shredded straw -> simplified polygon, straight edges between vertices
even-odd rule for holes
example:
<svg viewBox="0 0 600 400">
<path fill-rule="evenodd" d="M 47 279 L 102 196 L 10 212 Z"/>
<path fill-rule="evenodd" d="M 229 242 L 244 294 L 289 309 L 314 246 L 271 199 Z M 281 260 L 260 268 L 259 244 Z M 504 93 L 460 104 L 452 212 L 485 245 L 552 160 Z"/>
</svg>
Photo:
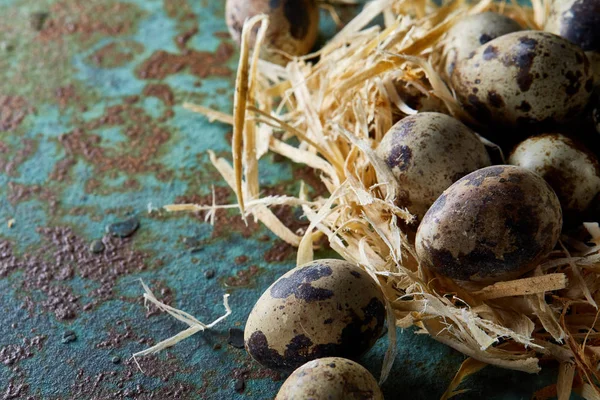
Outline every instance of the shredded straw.
<svg viewBox="0 0 600 400">
<path fill-rule="evenodd" d="M 395 195 L 402 189 L 384 163 L 375 156 L 374 149 L 393 123 L 419 110 L 409 107 L 406 93 L 421 97 L 423 104 L 437 104 L 437 110 L 464 119 L 468 118 L 437 72 L 441 67 L 445 32 L 467 15 L 493 10 L 508 15 L 527 28 L 540 29 L 548 14 L 550 0 L 533 0 L 533 8 L 487 0 L 471 3 L 458 0 L 438 6 L 428 0 L 373 0 L 315 55 L 292 59 L 284 68 L 258 59 L 258 52 L 249 48 L 249 34 L 255 30 L 259 47 L 268 26 L 268 17 L 259 15 L 247 21 L 243 30 L 233 115 L 188 104 L 184 107 L 207 116 L 210 120 L 233 125 L 232 162 L 210 153 L 211 161 L 237 196 L 236 205 L 167 205 L 168 211 L 193 211 L 237 207 L 245 218 L 253 216 L 284 241 L 298 247 L 298 264 L 312 260 L 317 239 L 326 236 L 332 249 L 349 262 L 360 265 L 376 279 L 387 298 L 390 346 L 384 358 L 381 381 L 387 378 L 396 354 L 395 325 L 404 329 L 411 326 L 468 356 L 443 398 L 447 399 L 461 392 L 459 386 L 465 377 L 488 365 L 532 373 L 540 372 L 540 359 L 556 359 L 560 364 L 557 389 L 560 399 L 567 399 L 573 389 L 587 399 L 600 399 L 597 364 L 600 359 L 600 336 L 596 301 L 600 294 L 600 229 L 596 223 L 586 224 L 593 243 L 582 243 L 573 238 L 562 238 L 562 246 L 549 255 L 534 272 L 520 279 L 485 286 L 473 283 L 466 287 L 420 267 L 412 244 L 402 226 L 415 217 L 394 204 Z M 258 159 L 269 150 L 315 170 L 329 194 L 309 199 L 304 184 L 300 193 L 260 198 Z M 197 332 L 211 327 L 230 313 L 225 299 L 226 315 L 208 326 L 157 301 L 145 285 L 146 298 L 191 327 L 182 333 L 135 356 L 153 353 Z M 292 232 L 268 207 L 282 204 L 301 208 L 310 224 L 304 232 Z M 383 15 L 384 27 L 370 24 Z"/>
</svg>

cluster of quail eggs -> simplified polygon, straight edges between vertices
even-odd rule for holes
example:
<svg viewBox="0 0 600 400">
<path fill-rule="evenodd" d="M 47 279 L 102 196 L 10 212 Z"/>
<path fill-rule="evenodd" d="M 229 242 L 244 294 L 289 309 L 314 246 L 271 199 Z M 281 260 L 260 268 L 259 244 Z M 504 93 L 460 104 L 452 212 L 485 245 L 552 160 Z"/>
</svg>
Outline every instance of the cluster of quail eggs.
<svg viewBox="0 0 600 400">
<path fill-rule="evenodd" d="M 544 31 L 529 30 L 508 17 L 490 11 L 466 17 L 446 33 L 439 72 L 473 120 L 463 122 L 453 117 L 429 110 L 402 119 L 389 130 L 375 151 L 391 170 L 402 188 L 395 202 L 416 216 L 414 243 L 421 266 L 457 281 L 494 282 L 520 277 L 533 269 L 557 244 L 560 234 L 588 218 L 600 191 L 600 168 L 594 152 L 600 128 L 600 101 L 595 82 L 600 71 L 600 0 L 556 0 Z M 290 270 L 265 291 L 250 314 L 245 329 L 245 347 L 254 360 L 271 369 L 291 373 L 276 399 L 383 399 L 377 383 L 367 370 L 352 361 L 371 348 L 382 332 L 386 315 L 384 295 L 374 278 L 360 268 L 343 260 L 318 260 Z M 239 38 L 243 19 L 258 11 L 281 17 L 269 30 L 268 45 L 292 55 L 306 54 L 314 43 L 318 22 L 315 0 L 245 1 L 227 0 L 227 19 L 234 38 Z M 497 141 L 509 156 L 496 166 L 479 135 Z M 301 18 L 302 30 L 294 24 Z"/>
</svg>

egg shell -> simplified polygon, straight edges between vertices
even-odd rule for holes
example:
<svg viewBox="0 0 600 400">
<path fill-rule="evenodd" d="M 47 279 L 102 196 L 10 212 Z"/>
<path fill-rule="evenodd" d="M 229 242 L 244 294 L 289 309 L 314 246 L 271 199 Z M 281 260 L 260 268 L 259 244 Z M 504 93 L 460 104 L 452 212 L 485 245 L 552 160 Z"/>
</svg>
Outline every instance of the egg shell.
<svg viewBox="0 0 600 400">
<path fill-rule="evenodd" d="M 460 101 L 468 112 L 482 124 L 497 124 L 507 127 L 527 127 L 565 123 L 578 116 L 588 103 L 594 86 L 593 73 L 588 59 L 581 49 L 565 39 L 550 33 L 537 31 L 523 31 L 508 34 L 493 40 L 477 49 L 473 55 L 458 64 L 452 78 L 452 84 Z M 506 129 L 505 134 L 509 136 L 515 134 L 514 130 Z"/>
<path fill-rule="evenodd" d="M 473 131 L 454 118 L 440 113 L 426 112 L 406 117 L 393 126 L 380 143 L 376 151 L 378 156 L 385 161 L 399 182 L 401 190 L 396 204 L 407 209 L 421 219 L 428 209 L 443 191 L 456 181 L 471 172 L 490 165 L 491 161 L 485 147 Z"/>
<path fill-rule="evenodd" d="M 522 27 L 514 20 L 506 16 L 490 11 L 485 13 L 476 14 L 463 18 L 448 31 L 444 41 L 444 45 L 442 54 L 444 61 L 444 72 L 447 77 L 451 77 L 455 67 L 458 62 L 466 58 L 479 47 L 498 37 L 502 36 L 506 34 L 522 30 Z"/>
<path fill-rule="evenodd" d="M 514 166 L 492 166 L 474 172 L 462 178 L 444 192 L 426 214 L 417 232 L 416 248 L 419 259 L 423 265 L 440 274 L 457 280 L 491 282 L 514 278 L 534 268 L 541 259 L 555 247 L 561 231 L 562 215 L 559 201 L 553 190 L 541 177 L 525 168 Z"/>
<path fill-rule="evenodd" d="M 239 44 L 241 40 L 242 29 L 246 19 L 263 13 L 270 17 L 270 23 L 264 44 L 266 48 L 282 51 L 292 56 L 298 56 L 307 54 L 315 44 L 318 35 L 319 21 L 319 11 L 316 0 L 226 0 L 226 21 L 232 38 Z M 275 52 L 261 50 L 261 58 L 280 64 L 285 64 L 289 59 Z M 251 45 L 255 40 L 256 30 L 251 36 Z"/>
<path fill-rule="evenodd" d="M 303 365 L 294 371 L 283 384 L 274 400 L 303 400 L 307 399 L 322 400 L 383 400 L 383 396 L 377 382 L 370 372 L 357 363 L 347 359 L 336 357 L 329 357 L 311 361 Z"/>
<path fill-rule="evenodd" d="M 544 28 L 547 31 L 561 36 L 582 48 L 585 51 L 600 51 L 600 0 L 555 0 L 551 2 L 550 16 L 549 15 Z"/>
<path fill-rule="evenodd" d="M 371 347 L 380 336 L 385 318 L 385 303 L 383 295 L 377 284 L 364 270 L 347 262 L 338 260 L 317 260 L 293 269 L 280 278 L 261 296 L 248 318 L 245 330 L 245 346 L 250 355 L 263 365 L 269 368 L 284 371 L 290 371 L 311 360 L 324 357 L 337 356 L 355 359 Z"/>
<path fill-rule="evenodd" d="M 554 190 L 560 201 L 565 218 L 572 216 L 576 217 L 586 210 L 600 189 L 600 169 L 596 157 L 586 149 L 572 140 L 560 134 L 547 134 L 530 138 L 522 142 L 514 149 L 509 158 L 509 164 L 520 166 L 529 169 L 544 178 Z"/>
</svg>

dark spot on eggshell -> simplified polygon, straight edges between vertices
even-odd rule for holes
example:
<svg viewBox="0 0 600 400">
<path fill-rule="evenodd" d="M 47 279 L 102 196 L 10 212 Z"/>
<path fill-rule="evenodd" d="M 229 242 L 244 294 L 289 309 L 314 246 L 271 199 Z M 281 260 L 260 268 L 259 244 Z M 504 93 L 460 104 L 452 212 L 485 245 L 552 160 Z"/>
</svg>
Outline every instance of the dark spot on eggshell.
<svg viewBox="0 0 600 400">
<path fill-rule="evenodd" d="M 600 50 L 600 2 L 591 0 L 580 0 L 573 3 L 570 9 L 564 12 L 562 16 L 560 35 L 565 38 L 578 45 L 585 51 Z"/>
<path fill-rule="evenodd" d="M 531 106 L 528 102 L 524 100 L 517 108 L 519 110 L 524 112 L 528 112 L 531 110 Z"/>
<path fill-rule="evenodd" d="M 591 93 L 593 90 L 594 86 L 594 82 L 593 78 L 591 78 L 587 80 L 585 86 L 585 90 L 589 93 Z"/>
<path fill-rule="evenodd" d="M 577 74 L 572 71 L 568 71 L 565 75 L 566 79 L 570 82 L 569 83 L 566 87 L 565 92 L 570 96 L 572 96 L 578 93 L 578 92 L 581 87 L 581 75 L 582 75 L 580 71 L 576 71 L 579 73 Z"/>
<path fill-rule="evenodd" d="M 476 95 L 468 95 L 468 101 L 465 105 L 465 107 L 472 115 L 476 117 L 478 121 L 482 123 L 490 121 L 492 118 L 492 114 L 485 103 L 481 102 Z"/>
<path fill-rule="evenodd" d="M 526 92 L 529 90 L 533 82 L 533 75 L 531 74 L 531 70 L 536 54 L 537 40 L 526 37 L 519 38 L 519 45 L 517 49 L 516 55 L 513 61 L 514 63 L 519 69 L 517 73 L 517 82 L 521 91 Z"/>
<path fill-rule="evenodd" d="M 487 61 L 494 59 L 496 59 L 498 56 L 498 50 L 495 46 L 491 45 L 487 47 L 486 48 L 483 53 L 483 59 Z"/>
<path fill-rule="evenodd" d="M 494 91 L 489 91 L 488 94 L 488 100 L 491 106 L 495 107 L 496 108 L 501 108 L 505 106 L 504 100 L 503 99 L 501 95 Z"/>
<path fill-rule="evenodd" d="M 412 151 L 409 146 L 403 145 L 393 145 L 389 155 L 386 160 L 386 164 L 391 168 L 397 168 L 401 171 L 405 171 L 409 168 L 412 157 Z"/>
<path fill-rule="evenodd" d="M 480 36 L 479 41 L 481 45 L 485 44 L 493 39 L 492 38 L 490 35 L 484 33 Z"/>
<path fill-rule="evenodd" d="M 356 278 L 358 279 L 362 278 L 362 276 L 359 272 L 355 271 L 351 271 L 350 274 Z"/>
<path fill-rule="evenodd" d="M 333 318 L 329 318 L 325 320 L 322 322 L 325 324 L 331 324 L 333 322 Z"/>
<path fill-rule="evenodd" d="M 311 283 L 332 274 L 331 267 L 324 265 L 313 265 L 300 269 L 287 278 L 283 278 L 276 282 L 271 288 L 270 292 L 272 297 L 282 299 L 294 295 L 298 298 L 308 302 L 319 301 L 330 299 L 333 295 L 333 291 L 326 289 L 313 287 Z"/>
<path fill-rule="evenodd" d="M 314 0 L 286 0 L 284 6 L 284 14 L 290 25 L 290 32 L 295 39 L 300 40 L 304 39 L 308 33 L 310 23 L 309 6 L 307 3 L 314 3 Z M 311 6 L 314 7 L 314 4 Z"/>
</svg>

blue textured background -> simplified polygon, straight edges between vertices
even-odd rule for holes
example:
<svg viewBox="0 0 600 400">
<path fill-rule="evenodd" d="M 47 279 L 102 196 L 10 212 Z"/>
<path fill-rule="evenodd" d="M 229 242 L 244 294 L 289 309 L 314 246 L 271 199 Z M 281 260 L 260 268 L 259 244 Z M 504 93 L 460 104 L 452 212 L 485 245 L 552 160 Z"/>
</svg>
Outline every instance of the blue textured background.
<svg viewBox="0 0 600 400">
<path fill-rule="evenodd" d="M 228 328 L 242 328 L 252 305 L 269 284 L 294 265 L 294 252 L 260 225 L 245 227 L 235 212 L 219 212 L 215 230 L 198 215 L 148 212 L 149 202 L 155 208 L 175 202 L 208 202 L 213 184 L 222 203 L 235 199 L 208 161 L 207 150 L 228 154 L 230 129 L 182 109 L 184 100 L 226 111 L 231 109 L 237 52 L 228 37 L 224 19 L 224 1 L 191 0 L 0 0 L 0 287 L 0 395 L 3 399 L 240 398 L 273 398 L 284 377 L 261 368 L 242 350 L 227 345 Z M 383 387 L 387 399 L 436 399 L 442 394 L 465 357 L 429 338 L 399 331 L 399 354 L 389 381 Z M 139 372 L 129 356 L 186 328 L 168 315 L 146 311 L 141 300 L 140 277 L 154 289 L 158 297 L 208 323 L 223 313 L 222 295 L 229 292 L 233 314 L 213 330 L 199 334 L 160 354 L 140 360 L 144 373 Z M 461 399 L 526 399 L 556 378 L 551 366 L 537 377 L 488 367 L 466 382 L 471 391 Z M 297 190 L 298 178 L 318 182 L 310 171 L 268 155 L 262 164 L 261 183 L 266 194 Z M 122 240 L 105 237 L 105 226 L 133 215 L 139 216 L 142 225 L 132 237 Z M 362 360 L 377 377 L 387 342 L 385 337 Z M 108 249 L 96 256 L 87 249 L 94 239 L 103 239 Z M 328 15 L 323 12 L 322 40 L 336 31 Z M 291 210 L 278 209 L 281 215 L 291 215 L 289 223 L 301 226 Z M 246 384 L 242 393 L 234 391 L 234 383 L 243 378 Z M 346 19 L 358 10 L 350 7 L 339 10 Z M 67 331 L 75 332 L 76 341 L 62 340 Z M 215 278 L 206 280 L 204 273 L 214 268 Z"/>
</svg>

